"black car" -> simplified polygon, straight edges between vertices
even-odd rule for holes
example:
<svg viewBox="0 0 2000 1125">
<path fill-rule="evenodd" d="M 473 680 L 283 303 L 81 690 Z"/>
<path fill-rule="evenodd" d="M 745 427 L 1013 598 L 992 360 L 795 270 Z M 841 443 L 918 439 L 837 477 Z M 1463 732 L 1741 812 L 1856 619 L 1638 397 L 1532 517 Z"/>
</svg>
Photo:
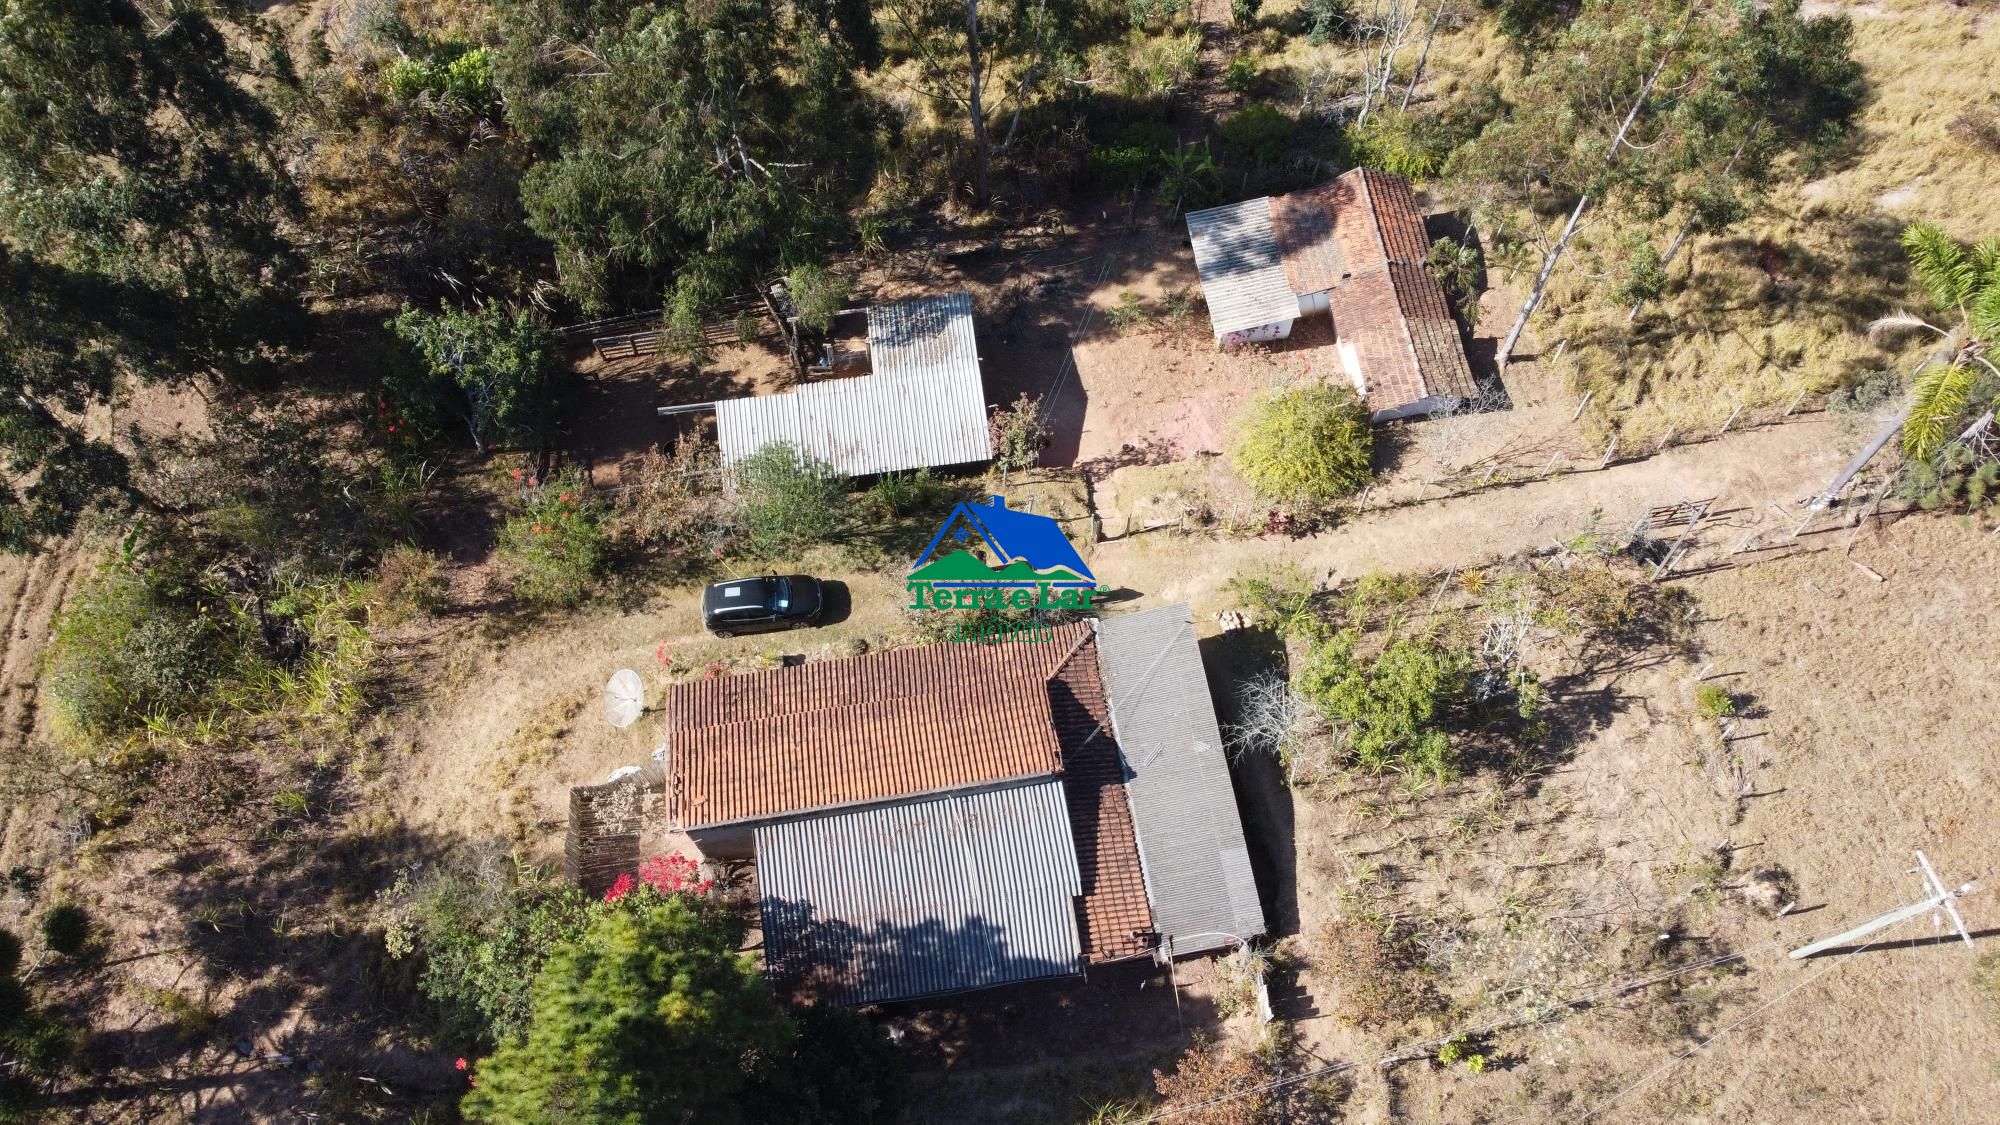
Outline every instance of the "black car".
<svg viewBox="0 0 2000 1125">
<path fill-rule="evenodd" d="M 773 576 L 735 579 L 710 585 L 704 590 L 702 604 L 704 626 L 715 636 L 723 637 L 804 627 L 818 624 L 825 604 L 819 579 L 805 575 Z"/>
</svg>

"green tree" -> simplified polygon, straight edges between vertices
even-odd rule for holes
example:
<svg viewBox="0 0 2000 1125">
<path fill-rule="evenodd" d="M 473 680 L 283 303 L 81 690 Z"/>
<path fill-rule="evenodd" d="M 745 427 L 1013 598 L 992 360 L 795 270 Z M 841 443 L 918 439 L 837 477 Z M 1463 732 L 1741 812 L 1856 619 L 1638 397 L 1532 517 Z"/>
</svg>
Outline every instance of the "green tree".
<svg viewBox="0 0 2000 1125">
<path fill-rule="evenodd" d="M 536 160 L 521 184 L 530 226 L 553 245 L 564 290 L 590 311 L 601 311 L 663 290 L 671 327 L 701 322 L 724 297 L 759 280 L 771 266 L 817 259 L 846 199 L 866 173 L 869 132 L 854 74 L 874 47 L 867 6 L 844 0 L 720 0 L 714 4 L 642 3 L 608 5 L 594 0 L 504 0 L 495 77 L 514 125 Z"/>
<path fill-rule="evenodd" d="M 739 953 L 742 925 L 723 904 L 680 895 L 646 895 L 635 908 L 604 911 L 575 943 L 556 950 L 536 977 L 528 1032 L 480 1063 L 462 1110 L 474 1122 L 627 1123 L 685 1122 L 718 1125 L 748 1121 L 743 1100 L 769 1062 L 788 1053 L 798 1032 L 761 978 L 750 955 Z"/>
<path fill-rule="evenodd" d="M 554 392 L 553 335 L 528 313 L 512 311 L 491 300 L 468 310 L 448 308 L 432 314 L 406 304 L 389 327 L 414 350 L 421 363 L 392 370 L 385 389 L 403 423 L 435 436 L 454 418 L 471 436 L 476 452 L 483 454 L 490 444 L 543 447 L 553 426 L 559 403 Z"/>
<path fill-rule="evenodd" d="M 259 372 L 299 321 L 289 285 L 299 265 L 278 229 L 296 206 L 268 142 L 277 129 L 270 113 L 244 85 L 241 66 L 205 5 L 172 2 L 150 17 L 130 0 L 17 0 L 0 8 L 0 293 L 0 446 L 11 479 L 0 493 L 0 547 L 18 551 L 71 529 L 79 514 L 130 489 L 125 455 L 103 440 L 83 433 L 70 420 L 91 405 L 108 402 L 124 380 L 176 384 L 203 376 L 246 377 Z"/>
<path fill-rule="evenodd" d="M 1372 432 L 1367 409 L 1350 388 L 1328 384 L 1317 384 L 1269 394 L 1250 408 L 1232 452 L 1233 463 L 1256 490 L 1267 498 L 1285 503 L 1322 504 L 1359 490 L 1371 478 Z"/>
</svg>

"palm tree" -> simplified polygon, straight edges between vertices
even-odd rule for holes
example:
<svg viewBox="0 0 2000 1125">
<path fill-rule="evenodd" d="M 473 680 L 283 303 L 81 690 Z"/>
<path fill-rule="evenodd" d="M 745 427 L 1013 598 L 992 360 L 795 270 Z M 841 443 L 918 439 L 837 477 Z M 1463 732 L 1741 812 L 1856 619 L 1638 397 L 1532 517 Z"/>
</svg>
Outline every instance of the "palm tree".
<svg viewBox="0 0 2000 1125">
<path fill-rule="evenodd" d="M 1982 367 L 2000 377 L 2000 372 L 1984 353 L 2000 336 L 2000 238 L 1991 238 L 1971 247 L 1964 246 L 1930 223 L 1920 222 L 1907 227 L 1901 239 L 1913 272 L 1935 308 L 1952 313 L 1954 322 L 1949 329 L 1903 311 L 1877 320 L 1868 327 L 1872 339 L 1893 331 L 1918 330 L 1931 332 L 1942 340 L 1939 352 L 1913 380 L 1911 402 L 1901 430 L 1905 455 L 1912 460 L 1927 460 L 1944 445 L 1949 425 L 1966 411 Z"/>
<path fill-rule="evenodd" d="M 1948 315 L 1949 328 L 1901 310 L 1868 325 L 1870 339 L 1879 340 L 1898 331 L 1927 331 L 1940 338 L 1939 347 L 1915 376 L 1908 400 L 1809 507 L 1809 515 L 1824 509 L 1885 444 L 1902 433 L 1904 457 L 1913 461 L 1930 459 L 1946 444 L 1950 425 L 1966 411 L 1982 368 L 2000 377 L 2000 371 L 1987 356 L 1988 348 L 2000 340 L 2000 238 L 1990 238 L 1974 246 L 1962 245 L 1933 224 L 1919 221 L 1905 229 L 1901 240 L 1913 272 L 1933 306 Z"/>
</svg>

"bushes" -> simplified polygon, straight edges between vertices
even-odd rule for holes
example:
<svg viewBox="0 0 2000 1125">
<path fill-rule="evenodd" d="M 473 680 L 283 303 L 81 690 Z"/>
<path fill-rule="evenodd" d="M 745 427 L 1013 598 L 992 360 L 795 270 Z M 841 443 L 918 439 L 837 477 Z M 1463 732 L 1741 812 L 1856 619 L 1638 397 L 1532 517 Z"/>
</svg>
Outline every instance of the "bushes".
<svg viewBox="0 0 2000 1125">
<path fill-rule="evenodd" d="M 192 605 L 159 576 L 123 560 L 106 565 L 66 604 L 56 620 L 48 658 L 48 689 L 54 703 L 57 737 L 74 747 L 131 729 L 150 716 L 176 717 L 201 710 L 241 658 L 234 628 L 204 606 Z"/>
<path fill-rule="evenodd" d="M 1291 143 L 1295 128 L 1294 120 L 1277 107 L 1265 102 L 1257 102 L 1220 121 L 1217 132 L 1229 150 L 1257 166 L 1263 166 L 1277 159 Z"/>
<path fill-rule="evenodd" d="M 1334 979 L 1342 1021 L 1363 1029 L 1393 1028 L 1441 1008 L 1437 993 L 1418 965 L 1407 937 L 1386 935 L 1380 927 L 1362 921 L 1338 918 L 1329 921 L 1321 932 L 1315 963 Z"/>
<path fill-rule="evenodd" d="M 605 535 L 601 525 L 602 505 L 590 496 L 588 478 L 577 470 L 566 470 L 544 483 L 531 476 L 521 495 L 521 510 L 507 520 L 501 535 L 498 554 L 513 583 L 516 595 L 529 604 L 546 607 L 572 606 L 581 602 L 605 564 Z"/>
<path fill-rule="evenodd" d="M 439 1008 L 446 1026 L 455 1036 L 492 1042 L 524 1032 L 528 1025 L 533 978 L 554 950 L 584 932 L 592 915 L 593 901 L 572 883 L 546 879 L 526 868 L 507 884 L 440 873 L 414 885 L 407 875 L 384 895 L 388 951 L 393 959 L 420 952 L 424 961 L 417 987 Z"/>
<path fill-rule="evenodd" d="M 1373 660 L 1356 656 L 1358 634 L 1350 628 L 1315 646 L 1296 681 L 1299 692 L 1328 718 L 1344 724 L 1346 752 L 1364 767 L 1447 781 L 1459 774 L 1461 764 L 1443 724 L 1446 714 L 1469 698 L 1473 662 L 1470 655 L 1425 638 L 1404 638 L 1393 641 Z"/>
<path fill-rule="evenodd" d="M 774 443 L 759 450 L 734 467 L 739 499 L 736 516 L 751 552 L 767 556 L 791 555 L 811 545 L 832 541 L 849 528 L 846 502 L 849 480 L 825 463 L 806 455 L 787 443 Z"/>
<path fill-rule="evenodd" d="M 721 545 L 724 519 L 720 483 L 720 455 L 713 443 L 683 436 L 668 454 L 654 447 L 620 465 L 620 491 L 605 519 L 606 532 L 621 550 L 656 560 L 674 572 L 690 572 L 711 561 Z"/>
<path fill-rule="evenodd" d="M 1359 490 L 1371 477 L 1372 433 L 1366 408 L 1348 387 L 1319 384 L 1278 392 L 1251 406 L 1231 455 L 1238 470 L 1261 495 L 1273 501 L 1309 506 L 1324 504 Z"/>
<path fill-rule="evenodd" d="M 1706 718 L 1717 719 L 1736 714 L 1738 709 L 1735 698 L 1726 690 L 1713 684 L 1702 684 L 1697 687 L 1695 697 L 1697 711 Z"/>
<path fill-rule="evenodd" d="M 20 941 L 12 932 L 0 928 L 0 1123 L 36 1121 L 37 1083 L 58 1077 L 66 1066 L 75 1046 L 70 1033 L 37 1008 L 24 984 L 17 977 L 21 951 Z"/>
<path fill-rule="evenodd" d="M 933 475 L 926 467 L 913 473 L 887 473 L 879 477 L 866 493 L 865 500 L 881 519 L 890 520 L 921 514 L 935 513 L 955 502 L 959 494 L 951 485 Z"/>
<path fill-rule="evenodd" d="M 433 614 L 444 606 L 448 590 L 441 556 L 410 545 L 398 545 L 385 552 L 378 564 L 375 582 L 367 602 L 371 623 L 388 627 Z"/>
<path fill-rule="evenodd" d="M 72 902 L 58 902 L 46 910 L 40 921 L 40 933 L 45 944 L 50 951 L 64 957 L 73 958 L 84 952 L 90 943 L 94 925 L 82 905 Z"/>
<path fill-rule="evenodd" d="M 994 467 L 1003 472 L 1019 471 L 1035 467 L 1053 432 L 1043 419 L 1039 400 L 1023 393 L 1011 407 L 994 409 L 989 421 L 989 435 L 994 457 Z"/>
<path fill-rule="evenodd" d="M 787 289 L 801 323 L 819 332 L 825 332 L 830 328 L 837 313 L 845 307 L 851 289 L 847 280 L 816 265 L 806 264 L 794 268 L 787 277 Z"/>
</svg>

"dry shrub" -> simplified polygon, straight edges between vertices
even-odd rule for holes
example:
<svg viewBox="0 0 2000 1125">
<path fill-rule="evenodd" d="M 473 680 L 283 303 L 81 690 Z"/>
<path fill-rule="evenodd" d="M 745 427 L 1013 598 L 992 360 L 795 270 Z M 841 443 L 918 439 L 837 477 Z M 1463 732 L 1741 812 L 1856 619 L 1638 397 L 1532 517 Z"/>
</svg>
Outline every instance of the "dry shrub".
<svg viewBox="0 0 2000 1125">
<path fill-rule="evenodd" d="M 1961 143 L 1993 153 L 2000 153 L 2000 112 L 1984 107 L 1973 107 L 1960 112 L 1947 127 L 1950 136 Z"/>
<path fill-rule="evenodd" d="M 375 625 L 392 628 L 413 619 L 432 615 L 445 606 L 449 584 L 443 570 L 443 560 L 439 555 L 408 545 L 398 545 L 385 552 L 378 565 L 376 580 L 367 604 L 370 621 Z"/>
<path fill-rule="evenodd" d="M 1308 1123 L 1336 1120 L 1350 1089 L 1345 1079 L 1333 1074 L 1272 1088 L 1273 1081 L 1285 1076 L 1297 1076 L 1310 1062 L 1299 1053 L 1294 1035 L 1281 1024 L 1270 1030 L 1254 1050 L 1239 1050 L 1198 1037 L 1170 1074 L 1155 1069 L 1155 1085 L 1161 1101 L 1150 1120 L 1167 1117 L 1186 1125 L 1275 1125 L 1280 1122 Z"/>
<path fill-rule="evenodd" d="M 259 779 L 252 768 L 213 747 L 207 746 L 188 751 L 163 763 L 154 772 L 147 788 L 145 810 L 140 819 L 147 829 L 168 837 L 184 839 L 208 829 L 244 823 L 252 810 L 262 807 Z"/>
<path fill-rule="evenodd" d="M 719 471 L 719 451 L 712 442 L 686 435 L 676 442 L 671 453 L 663 453 L 657 446 L 624 461 L 620 467 L 620 491 L 607 519 L 607 529 L 618 546 L 661 560 L 676 569 L 691 569 L 714 554 L 723 513 Z"/>
<path fill-rule="evenodd" d="M 1335 917 L 1321 931 L 1319 953 L 1313 961 L 1332 981 L 1343 1021 L 1364 1029 L 1389 1028 L 1441 1010 L 1441 999 L 1419 964 L 1418 954 L 1407 936 L 1385 935 L 1381 928 L 1359 921 Z"/>
</svg>

